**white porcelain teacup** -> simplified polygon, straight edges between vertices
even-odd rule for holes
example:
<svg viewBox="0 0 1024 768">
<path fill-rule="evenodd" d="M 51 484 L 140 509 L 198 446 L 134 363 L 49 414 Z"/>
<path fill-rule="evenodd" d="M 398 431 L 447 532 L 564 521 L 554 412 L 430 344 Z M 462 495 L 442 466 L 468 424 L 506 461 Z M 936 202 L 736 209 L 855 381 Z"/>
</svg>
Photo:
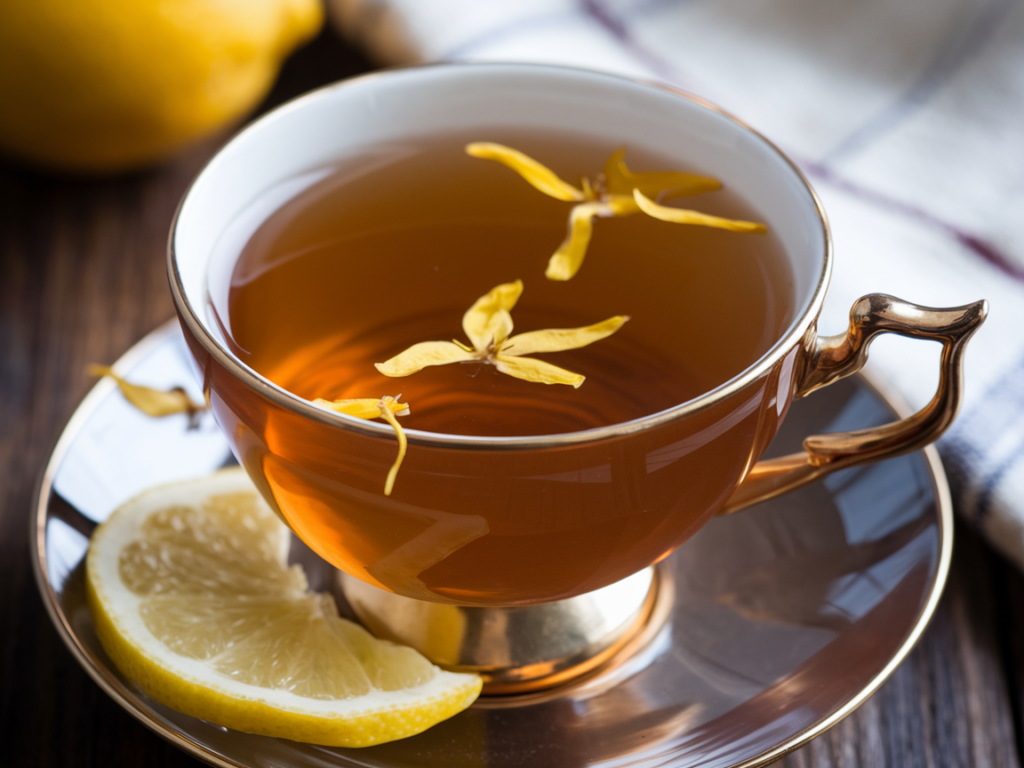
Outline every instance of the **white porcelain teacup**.
<svg viewBox="0 0 1024 768">
<path fill-rule="evenodd" d="M 938 438 L 960 406 L 962 346 L 984 318 L 984 302 L 949 310 L 929 310 L 877 294 L 863 298 L 852 309 L 849 333 L 820 339 L 815 328 L 833 263 L 828 227 L 819 202 L 796 167 L 761 135 L 706 102 L 667 88 L 603 74 L 549 66 L 480 64 L 421 67 L 359 77 L 309 94 L 261 118 L 228 143 L 200 174 L 183 201 L 172 231 L 168 261 L 174 302 L 216 420 L 262 493 L 300 537 L 329 561 L 357 578 L 409 597 L 468 605 L 515 605 L 569 598 L 618 581 L 666 556 L 712 517 L 805 484 L 833 470 L 914 450 Z M 484 137 L 496 125 L 533 131 L 582 132 L 613 147 L 625 141 L 707 172 L 744 197 L 780 239 L 793 274 L 794 319 L 766 353 L 729 381 L 685 403 L 631 422 L 566 434 L 526 437 L 466 437 L 408 430 L 410 448 L 395 495 L 384 496 L 381 479 L 394 459 L 394 434 L 390 426 L 326 412 L 261 376 L 232 353 L 210 307 L 224 290 L 224 265 L 216 265 L 217 242 L 257 195 L 301 174 L 389 143 L 474 128 Z M 939 393 L 921 413 L 896 424 L 859 432 L 808 437 L 803 454 L 757 463 L 794 399 L 861 368 L 870 338 L 881 331 L 939 340 L 945 345 Z M 534 507 L 527 523 L 517 510 L 517 487 Z M 431 481 L 457 467 L 456 487 Z M 557 554 L 574 542 L 571 566 Z"/>
</svg>

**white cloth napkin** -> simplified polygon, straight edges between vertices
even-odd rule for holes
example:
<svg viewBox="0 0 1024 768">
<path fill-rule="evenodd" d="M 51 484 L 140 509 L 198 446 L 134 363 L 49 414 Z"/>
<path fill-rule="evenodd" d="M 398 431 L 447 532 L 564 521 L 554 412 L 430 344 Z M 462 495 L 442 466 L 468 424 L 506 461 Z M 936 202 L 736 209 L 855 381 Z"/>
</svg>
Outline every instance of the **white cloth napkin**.
<svg viewBox="0 0 1024 768">
<path fill-rule="evenodd" d="M 992 303 L 989 320 L 968 347 L 966 407 L 940 444 L 959 512 L 974 521 L 996 546 L 1024 567 L 1024 2 L 1009 0 L 531 0 L 328 0 L 339 29 L 388 65 L 445 60 L 491 60 L 563 63 L 669 82 L 711 100 L 760 130 L 800 165 L 823 200 L 832 224 L 837 257 L 834 277 L 820 325 L 823 334 L 843 331 L 852 301 L 865 293 L 881 292 L 929 306 L 957 306 L 985 297 Z M 888 336 L 873 344 L 870 366 L 917 408 L 933 396 L 938 374 L 938 346 Z"/>
</svg>

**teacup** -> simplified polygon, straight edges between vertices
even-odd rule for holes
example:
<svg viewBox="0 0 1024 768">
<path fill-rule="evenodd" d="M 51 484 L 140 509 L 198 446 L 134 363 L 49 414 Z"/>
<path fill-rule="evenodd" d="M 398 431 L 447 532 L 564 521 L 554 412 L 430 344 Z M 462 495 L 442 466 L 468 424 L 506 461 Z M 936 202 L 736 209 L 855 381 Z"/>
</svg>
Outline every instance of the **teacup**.
<svg viewBox="0 0 1024 768">
<path fill-rule="evenodd" d="M 174 302 L 215 418 L 257 487 L 294 532 L 329 562 L 358 579 L 408 597 L 471 606 L 523 605 L 570 598 L 615 583 L 667 556 L 711 518 L 800 486 L 838 469 L 915 450 L 937 439 L 960 407 L 963 345 L 984 319 L 985 302 L 952 309 L 927 309 L 878 294 L 856 302 L 847 334 L 820 338 L 815 328 L 833 265 L 829 229 L 819 201 L 797 168 L 769 142 L 747 126 L 700 99 L 668 88 L 604 74 L 550 66 L 481 64 L 427 66 L 361 77 L 316 91 L 267 115 L 236 136 L 202 171 L 180 206 L 170 238 L 169 269 Z M 613 147 L 625 140 L 713 175 L 751 204 L 780 238 L 794 278 L 795 308 L 792 321 L 767 352 L 732 379 L 694 399 L 630 422 L 558 435 L 484 438 L 407 430 L 409 448 L 395 496 L 385 496 L 381 480 L 394 459 L 394 434 L 389 426 L 328 412 L 263 378 L 233 354 L 210 307 L 211 293 L 222 289 L 214 257 L 218 239 L 258 193 L 305 172 L 386 144 L 453 131 L 478 130 L 482 137 L 496 124 L 540 132 L 581 130 Z M 871 338 L 884 331 L 940 341 L 944 345 L 938 394 L 920 414 L 883 428 L 808 437 L 801 454 L 758 463 L 794 400 L 862 367 Z"/>
</svg>

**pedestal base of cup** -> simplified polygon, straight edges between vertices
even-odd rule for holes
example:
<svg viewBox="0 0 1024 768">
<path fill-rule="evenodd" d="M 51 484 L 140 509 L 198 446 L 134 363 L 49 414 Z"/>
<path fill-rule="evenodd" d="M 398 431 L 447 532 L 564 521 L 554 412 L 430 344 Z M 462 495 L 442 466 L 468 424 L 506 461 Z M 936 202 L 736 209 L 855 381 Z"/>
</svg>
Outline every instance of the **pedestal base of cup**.
<svg viewBox="0 0 1024 768">
<path fill-rule="evenodd" d="M 476 672 L 484 678 L 483 695 L 504 695 L 544 690 L 617 665 L 645 644 L 645 639 L 654 635 L 669 613 L 665 608 L 671 601 L 670 577 L 663 570 L 652 566 L 606 588 L 565 600 L 529 606 L 503 607 L 468 607 L 422 601 L 393 594 L 339 572 L 336 584 L 358 618 L 374 635 L 410 646 L 446 670 Z"/>
</svg>

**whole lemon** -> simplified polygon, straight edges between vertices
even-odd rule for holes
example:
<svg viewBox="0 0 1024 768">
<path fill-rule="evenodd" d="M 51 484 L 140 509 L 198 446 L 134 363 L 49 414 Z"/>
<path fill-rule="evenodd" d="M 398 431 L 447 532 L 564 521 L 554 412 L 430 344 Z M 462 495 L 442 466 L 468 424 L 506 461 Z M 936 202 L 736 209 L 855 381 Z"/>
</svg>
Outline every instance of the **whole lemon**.
<svg viewBox="0 0 1024 768">
<path fill-rule="evenodd" d="M 319 0 L 3 0 L 0 11 L 0 151 L 55 168 L 94 172 L 116 171 L 148 164 L 236 119 L 257 104 L 271 86 L 284 56 L 319 30 L 324 16 Z"/>
</svg>

